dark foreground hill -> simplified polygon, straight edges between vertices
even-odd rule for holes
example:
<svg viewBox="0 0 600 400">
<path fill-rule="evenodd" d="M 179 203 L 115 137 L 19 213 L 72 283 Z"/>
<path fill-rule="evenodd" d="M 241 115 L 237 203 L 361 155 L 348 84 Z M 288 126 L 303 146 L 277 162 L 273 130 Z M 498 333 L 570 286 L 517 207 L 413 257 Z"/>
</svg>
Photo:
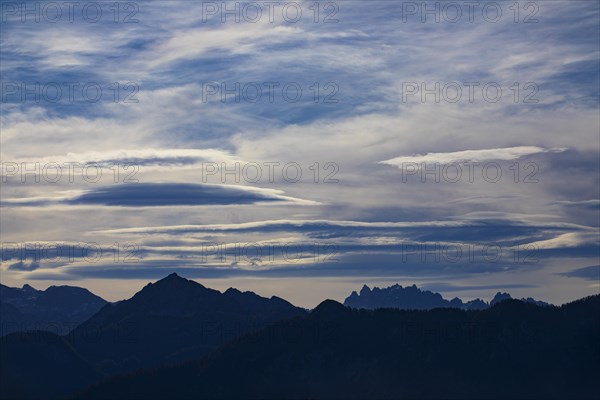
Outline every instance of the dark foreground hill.
<svg viewBox="0 0 600 400">
<path fill-rule="evenodd" d="M 414 311 L 383 309 L 374 311 L 349 309 L 331 300 L 324 301 L 309 316 L 296 318 L 237 339 L 210 356 L 196 361 L 115 378 L 95 386 L 80 394 L 78 399 L 219 399 L 223 398 L 312 399 L 436 399 L 444 398 L 499 399 L 597 399 L 600 388 L 600 296 L 594 296 L 560 307 L 543 307 L 516 300 L 505 300 L 484 311 L 467 311 L 455 309 L 437 309 L 429 311 Z"/>
<path fill-rule="evenodd" d="M 13 333 L 0 338 L 0 399 L 55 399 L 62 398 L 99 380 L 101 376 L 94 367 L 82 358 L 64 338 L 49 332 L 38 331 Z"/>
<path fill-rule="evenodd" d="M 16 288 L 0 285 L 0 336 L 14 332 L 18 332 L 34 330 L 48 331 L 64 335 L 89 318 L 108 303 L 86 289 L 72 286 L 52 286 L 43 291 L 35 289 L 29 285 L 25 285 L 21 288 Z"/>
</svg>

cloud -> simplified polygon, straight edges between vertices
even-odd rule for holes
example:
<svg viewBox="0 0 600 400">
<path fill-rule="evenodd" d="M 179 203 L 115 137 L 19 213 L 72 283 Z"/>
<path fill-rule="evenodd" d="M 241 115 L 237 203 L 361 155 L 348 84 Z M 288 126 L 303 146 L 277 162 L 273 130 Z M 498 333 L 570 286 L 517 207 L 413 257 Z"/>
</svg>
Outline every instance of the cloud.
<svg viewBox="0 0 600 400">
<path fill-rule="evenodd" d="M 567 232 L 589 231 L 589 228 L 575 224 L 557 222 L 553 223 L 522 219 L 517 216 L 512 219 L 507 218 L 503 219 L 496 215 L 466 215 L 462 219 L 433 221 L 378 222 L 321 220 L 271 220 L 232 224 L 186 225 L 164 226 L 149 226 L 98 231 L 104 234 L 178 235 L 199 234 L 244 234 L 255 233 L 266 234 L 275 232 L 294 233 L 301 233 L 315 239 L 364 237 L 376 241 L 378 236 L 388 239 L 392 237 L 434 242 L 435 241 L 498 241 L 518 238 L 520 242 L 527 237 L 531 239 L 556 239 L 555 234 Z M 562 244 L 562 240 L 555 243 Z"/>
<path fill-rule="evenodd" d="M 266 232 L 299 231 L 311 232 L 322 231 L 350 231 L 354 232 L 366 230 L 394 231 L 413 228 L 426 227 L 432 228 L 439 227 L 463 227 L 468 226 L 469 222 L 451 221 L 413 222 L 372 222 L 350 221 L 316 220 L 271 220 L 232 224 L 192 225 L 150 227 L 128 228 L 105 231 L 103 233 L 131 233 L 158 234 L 162 233 L 171 234 L 202 233 L 227 232 L 233 233 L 254 232 Z"/>
<path fill-rule="evenodd" d="M 503 161 L 509 161 L 535 154 L 551 152 L 561 152 L 567 150 L 563 148 L 546 149 L 535 146 L 520 146 L 518 147 L 471 150 L 444 153 L 428 153 L 424 155 L 402 156 L 379 162 L 382 164 L 397 166 L 401 167 L 408 163 L 416 164 L 429 163 L 449 164 L 453 163 L 470 162 L 481 162 L 494 160 Z"/>
<path fill-rule="evenodd" d="M 71 152 L 64 155 L 42 157 L 34 159 L 25 159 L 5 160 L 5 162 L 25 163 L 29 165 L 36 163 L 42 164 L 55 163 L 62 165 L 68 163 L 78 163 L 84 166 L 92 165 L 101 166 L 111 166 L 116 164 L 123 165 L 130 164 L 138 166 L 182 166 L 198 164 L 204 162 L 229 162 L 240 161 L 239 158 L 226 151 L 217 149 L 161 149 L 147 148 L 145 149 L 129 149 L 113 151 L 94 151 L 78 153 Z"/>
<path fill-rule="evenodd" d="M 598 244 L 594 242 L 595 229 L 571 223 L 536 221 L 534 216 L 528 220 L 515 215 L 513 219 L 500 219 L 497 214 L 485 215 L 472 214 L 456 220 L 435 221 L 379 222 L 319 220 L 270 220 L 231 224 L 152 226 L 114 229 L 92 232 L 98 234 L 144 241 L 143 251 L 154 256 L 196 256 L 203 251 L 205 246 L 244 247 L 253 239 L 255 245 L 277 249 L 293 244 L 305 250 L 316 246 L 334 250 L 342 262 L 335 269 L 340 275 L 345 267 L 356 263 L 358 255 L 364 258 L 373 257 L 369 264 L 377 263 L 376 259 L 386 256 L 391 257 L 378 266 L 378 271 L 390 271 L 409 260 L 413 267 L 418 264 L 422 272 L 437 267 L 441 258 L 448 258 L 448 263 L 452 265 L 455 253 L 459 254 L 457 264 L 466 264 L 469 270 L 475 268 L 485 270 L 484 263 L 493 264 L 492 269 L 503 263 L 505 268 L 517 268 L 524 258 L 538 262 L 542 258 L 570 256 L 578 252 L 583 257 L 598 251 Z M 315 273 L 315 268 L 304 268 L 305 274 Z M 350 267 L 345 273 L 357 273 Z"/>
<path fill-rule="evenodd" d="M 232 185 L 199 184 L 183 183 L 136 183 L 107 186 L 71 193 L 61 197 L 44 197 L 13 199 L 3 200 L 2 206 L 37 206 L 60 205 L 96 205 L 130 207 L 186 206 L 239 205 L 245 205 L 261 203 L 285 202 L 303 205 L 313 205 L 318 203 L 308 200 L 304 200 L 283 195 L 281 190 Z"/>
<path fill-rule="evenodd" d="M 28 264 L 23 261 L 19 261 L 8 266 L 8 270 L 19 271 L 34 271 L 40 268 L 40 266 L 39 262 L 33 261 L 32 261 Z"/>
<path fill-rule="evenodd" d="M 288 40 L 290 36 L 297 37 L 303 34 L 302 30 L 296 27 L 276 26 L 276 27 L 263 23 L 255 24 L 235 24 L 217 29 L 193 29 L 177 31 L 169 38 L 148 53 L 150 60 L 149 65 L 154 68 L 158 67 L 164 64 L 190 59 L 197 58 L 212 50 L 225 50 L 235 53 L 251 53 L 263 40 L 270 39 L 271 44 Z"/>
<path fill-rule="evenodd" d="M 593 200 L 570 201 L 555 201 L 550 204 L 563 206 L 571 208 L 579 208 L 592 210 L 596 210 L 596 211 L 600 210 L 600 200 L 597 199 Z"/>
<path fill-rule="evenodd" d="M 592 265 L 594 266 L 589 266 L 575 269 L 565 273 L 561 273 L 560 275 L 570 277 L 582 278 L 587 280 L 600 282 L 600 265 Z"/>
<path fill-rule="evenodd" d="M 440 282 L 431 283 L 425 284 L 421 286 L 422 289 L 437 292 L 450 292 L 467 291 L 490 290 L 504 290 L 514 288 L 533 288 L 538 286 L 530 284 L 513 283 L 515 284 L 507 283 L 500 284 L 482 285 L 457 285 Z"/>
<path fill-rule="evenodd" d="M 596 247 L 598 244 L 598 232 L 594 229 L 588 229 L 587 232 L 571 232 L 562 234 L 554 238 L 532 242 L 531 245 L 540 250 L 562 248 L 573 248 L 588 245 Z"/>
</svg>

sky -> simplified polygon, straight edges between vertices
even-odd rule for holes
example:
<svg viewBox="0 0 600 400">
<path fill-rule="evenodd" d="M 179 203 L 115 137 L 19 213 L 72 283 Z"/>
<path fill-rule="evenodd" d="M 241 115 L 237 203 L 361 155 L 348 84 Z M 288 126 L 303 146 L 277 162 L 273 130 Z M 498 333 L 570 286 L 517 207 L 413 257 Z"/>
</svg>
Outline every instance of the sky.
<svg viewBox="0 0 600 400">
<path fill-rule="evenodd" d="M 284 298 L 300 306 L 313 307 L 326 298 L 341 300 L 362 286 L 413 285 L 436 291 L 447 297 L 490 299 L 499 290 L 559 304 L 600 292 L 600 5 L 597 1 L 465 2 L 339 1 L 331 2 L 199 2 L 171 0 L 147 2 L 2 2 L 0 33 L 2 190 L 0 196 L 2 259 L 0 277 L 2 284 L 20 287 L 27 282 L 40 290 L 51 285 L 80 285 L 111 301 L 128 298 L 148 283 L 174 272 L 220 291 L 232 287 Z"/>
</svg>

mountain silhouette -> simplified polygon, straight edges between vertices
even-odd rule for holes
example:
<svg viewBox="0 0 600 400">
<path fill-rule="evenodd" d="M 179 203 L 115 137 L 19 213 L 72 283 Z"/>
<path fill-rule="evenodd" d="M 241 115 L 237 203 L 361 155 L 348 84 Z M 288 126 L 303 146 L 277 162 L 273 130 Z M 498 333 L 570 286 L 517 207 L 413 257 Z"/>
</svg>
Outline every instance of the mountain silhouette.
<svg viewBox="0 0 600 400">
<path fill-rule="evenodd" d="M 421 310 L 428 310 L 436 308 L 456 308 L 468 310 L 479 310 L 484 309 L 501 301 L 513 298 L 507 293 L 502 293 L 498 292 L 492 300 L 488 303 L 480 299 L 477 299 L 465 302 L 458 298 L 447 300 L 443 298 L 441 294 L 425 290 L 421 290 L 415 285 L 404 287 L 395 283 L 395 285 L 385 288 L 374 287 L 372 290 L 365 284 L 358 294 L 355 290 L 345 299 L 344 304 L 349 307 L 366 309 L 391 308 Z M 541 306 L 546 306 L 549 304 L 530 298 L 520 299 L 525 302 L 532 302 Z"/>
<path fill-rule="evenodd" d="M 600 295 L 558 307 L 546 307 L 509 298 L 484 310 L 468 311 L 458 309 L 406 310 L 389 309 L 365 310 L 352 309 L 330 300 L 321 303 L 312 313 L 281 324 L 284 328 L 275 335 L 272 327 L 242 336 L 202 359 L 114 378 L 93 386 L 79 395 L 78 399 L 197 399 L 201 398 L 220 399 L 254 398 L 269 399 L 438 399 L 442 398 L 463 399 L 597 399 L 600 387 L 597 375 L 600 370 Z"/>
<path fill-rule="evenodd" d="M 0 338 L 0 399 L 112 399 L 287 398 L 304 399 L 425 398 L 509 399 L 596 398 L 600 388 L 597 375 L 600 370 L 600 294 L 561 306 L 540 306 L 531 299 L 516 300 L 503 293 L 496 295 L 492 305 L 481 311 L 441 306 L 430 310 L 405 310 L 394 308 L 360 309 L 345 306 L 333 300 L 325 300 L 309 313 L 278 297 L 266 298 L 231 288 L 222 293 L 172 273 L 162 280 L 147 285 L 130 299 L 107 305 L 68 334 L 60 336 L 49 332 L 12 333 Z M 15 318 L 27 318 L 11 303 L 2 303 L 2 312 Z M 25 292 L 38 297 L 34 288 L 7 289 L 8 297 Z M 439 302 L 439 296 L 427 294 L 428 298 Z M 419 291 L 415 286 L 409 292 Z"/>
<path fill-rule="evenodd" d="M 196 282 L 172 274 L 154 283 L 150 283 L 128 300 L 106 305 L 99 312 L 76 328 L 69 336 L 69 340 L 80 353 L 105 373 L 126 372 L 145 367 L 191 359 L 208 353 L 227 340 L 262 327 L 279 319 L 305 314 L 304 310 L 276 297 L 268 299 L 252 293 L 230 289 L 223 293 L 206 287 Z"/>
<path fill-rule="evenodd" d="M 13 332 L 36 330 L 49 331 L 59 334 L 66 334 L 78 325 L 92 316 L 106 304 L 105 300 L 83 288 L 68 286 L 52 286 L 43 291 L 37 290 L 26 283 L 21 289 L 0 285 L 0 308 L 2 312 L 0 316 L 0 336 Z"/>
</svg>

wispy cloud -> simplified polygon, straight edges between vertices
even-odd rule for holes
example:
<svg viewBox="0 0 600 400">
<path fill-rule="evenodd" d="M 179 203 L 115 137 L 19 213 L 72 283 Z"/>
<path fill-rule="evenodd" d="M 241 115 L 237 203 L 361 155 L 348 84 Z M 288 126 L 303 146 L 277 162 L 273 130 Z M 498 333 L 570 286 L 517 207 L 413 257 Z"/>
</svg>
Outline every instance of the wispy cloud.
<svg viewBox="0 0 600 400">
<path fill-rule="evenodd" d="M 409 163 L 413 164 L 432 163 L 447 164 L 465 162 L 479 162 L 497 160 L 507 161 L 514 160 L 535 154 L 551 152 L 561 152 L 568 149 L 562 148 L 546 149 L 534 146 L 521 146 L 517 147 L 472 150 L 467 150 L 445 153 L 429 153 L 422 155 L 402 156 L 379 162 L 385 164 L 396 166 L 401 166 Z"/>
<path fill-rule="evenodd" d="M 560 274 L 564 276 L 571 277 L 582 278 L 587 280 L 600 282 L 600 265 L 594 265 L 592 266 L 582 267 Z"/>
</svg>

